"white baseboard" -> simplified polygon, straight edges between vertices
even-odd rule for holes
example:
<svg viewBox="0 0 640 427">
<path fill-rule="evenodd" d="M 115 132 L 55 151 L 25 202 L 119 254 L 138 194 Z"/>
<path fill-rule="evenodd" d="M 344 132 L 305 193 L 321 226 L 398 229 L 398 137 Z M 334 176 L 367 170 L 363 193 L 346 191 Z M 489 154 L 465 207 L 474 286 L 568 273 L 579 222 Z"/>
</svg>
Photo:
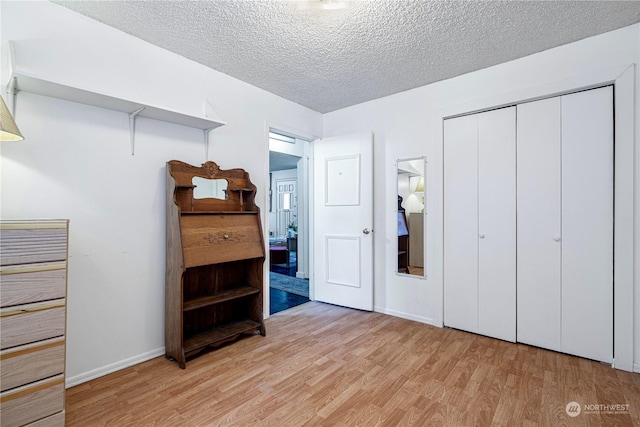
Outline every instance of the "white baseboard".
<svg viewBox="0 0 640 427">
<path fill-rule="evenodd" d="M 67 377 L 65 383 L 65 388 L 69 388 L 89 381 L 100 377 L 149 360 L 165 354 L 165 348 L 164 347 L 154 350 L 128 358 L 96 369 L 70 377 Z"/>
<path fill-rule="evenodd" d="M 380 307 L 374 307 L 375 312 L 381 313 L 405 319 L 427 324 L 434 325 L 433 319 L 425 317 L 412 315 L 412 314 L 402 312 L 384 308 Z"/>
<path fill-rule="evenodd" d="M 304 272 L 296 272 L 296 278 L 304 279 L 308 279 L 308 273 Z"/>
<path fill-rule="evenodd" d="M 634 363 L 633 367 L 633 371 L 636 373 L 640 373 L 640 363 Z"/>
</svg>

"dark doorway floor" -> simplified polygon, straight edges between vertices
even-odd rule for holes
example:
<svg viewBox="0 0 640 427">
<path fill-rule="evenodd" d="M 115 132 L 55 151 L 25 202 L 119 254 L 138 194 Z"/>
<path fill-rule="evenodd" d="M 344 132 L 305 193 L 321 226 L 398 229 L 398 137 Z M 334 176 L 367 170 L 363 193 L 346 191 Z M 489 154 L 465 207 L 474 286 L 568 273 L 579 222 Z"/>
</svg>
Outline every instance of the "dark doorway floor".
<svg viewBox="0 0 640 427">
<path fill-rule="evenodd" d="M 309 298 L 279 290 L 279 289 L 270 288 L 270 314 L 272 314 L 280 312 L 296 306 L 310 301 Z"/>
<path fill-rule="evenodd" d="M 278 289 L 270 288 L 270 314 L 277 313 L 304 303 L 310 301 L 310 299 L 306 297 L 283 291 Z M 289 267 L 284 264 L 276 264 L 271 266 L 270 270 L 274 272 L 294 277 L 296 277 L 297 267 L 297 261 L 296 252 L 290 252 Z"/>
</svg>

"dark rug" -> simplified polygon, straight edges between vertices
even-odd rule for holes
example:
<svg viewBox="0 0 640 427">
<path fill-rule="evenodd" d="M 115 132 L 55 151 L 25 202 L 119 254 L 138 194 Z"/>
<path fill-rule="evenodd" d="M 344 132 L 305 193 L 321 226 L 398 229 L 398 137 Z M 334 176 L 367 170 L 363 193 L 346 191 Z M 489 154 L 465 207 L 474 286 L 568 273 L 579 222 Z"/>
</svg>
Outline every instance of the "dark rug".
<svg viewBox="0 0 640 427">
<path fill-rule="evenodd" d="M 294 294 L 303 296 L 309 298 L 309 280 L 296 278 L 273 272 L 270 272 L 270 287 Z"/>
</svg>

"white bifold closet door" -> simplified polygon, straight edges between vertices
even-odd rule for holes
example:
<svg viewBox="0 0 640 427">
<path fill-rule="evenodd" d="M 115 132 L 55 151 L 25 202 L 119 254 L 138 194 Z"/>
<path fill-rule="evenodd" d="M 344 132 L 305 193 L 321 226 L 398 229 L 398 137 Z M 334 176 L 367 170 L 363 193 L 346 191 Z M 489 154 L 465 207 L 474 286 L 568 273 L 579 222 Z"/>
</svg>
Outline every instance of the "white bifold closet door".
<svg viewBox="0 0 640 427">
<path fill-rule="evenodd" d="M 613 360 L 613 88 L 606 87 L 519 105 L 517 106 L 517 341 L 609 363 Z"/>
<path fill-rule="evenodd" d="M 561 289 L 560 285 L 561 269 L 561 194 L 561 99 L 557 97 L 518 105 L 517 148 L 517 249 L 518 253 L 517 270 L 517 340 L 521 342 L 561 352 Z"/>
<path fill-rule="evenodd" d="M 497 338 L 512 341 L 516 340 L 516 227 L 515 223 L 516 193 L 516 128 L 515 106 L 482 113 L 445 120 L 444 165 L 444 269 L 445 291 L 444 324 L 448 326 Z"/>
</svg>

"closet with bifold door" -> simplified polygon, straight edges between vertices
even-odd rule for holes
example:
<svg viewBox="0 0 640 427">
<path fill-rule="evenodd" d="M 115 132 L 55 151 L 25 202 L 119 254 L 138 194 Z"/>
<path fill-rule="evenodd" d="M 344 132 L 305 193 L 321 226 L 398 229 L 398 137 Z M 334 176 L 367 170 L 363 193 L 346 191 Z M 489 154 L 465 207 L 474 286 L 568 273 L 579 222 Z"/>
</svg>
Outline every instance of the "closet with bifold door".
<svg viewBox="0 0 640 427">
<path fill-rule="evenodd" d="M 609 363 L 613 361 L 613 168 L 614 164 L 613 105 L 613 88 L 609 86 L 520 104 L 516 106 L 444 120 L 444 322 L 447 326 L 506 340 L 519 342 Z"/>
<path fill-rule="evenodd" d="M 613 89 L 609 86 L 601 88 L 518 105 L 517 164 L 518 177 L 517 234 L 518 238 L 517 313 L 518 341 L 609 363 L 613 358 Z"/>
<path fill-rule="evenodd" d="M 445 282 L 444 325 L 509 341 L 515 341 L 516 335 L 516 147 L 516 107 L 510 107 L 446 120 L 444 124 L 445 143 L 444 148 L 445 165 L 444 170 L 444 260 Z"/>
</svg>

